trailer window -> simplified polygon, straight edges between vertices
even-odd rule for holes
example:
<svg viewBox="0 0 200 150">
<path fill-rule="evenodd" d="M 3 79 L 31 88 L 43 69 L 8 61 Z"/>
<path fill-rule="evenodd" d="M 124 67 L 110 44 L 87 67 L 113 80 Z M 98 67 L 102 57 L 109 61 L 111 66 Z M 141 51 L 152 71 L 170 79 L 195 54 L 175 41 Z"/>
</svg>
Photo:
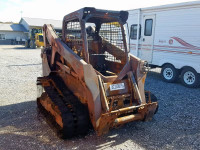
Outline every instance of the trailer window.
<svg viewBox="0 0 200 150">
<path fill-rule="evenodd" d="M 137 24 L 133 24 L 132 26 L 131 24 L 130 35 L 130 39 L 136 40 L 137 38 Z M 141 25 L 139 25 L 139 40 L 141 36 Z"/>
<path fill-rule="evenodd" d="M 145 22 L 145 30 L 144 35 L 147 36 L 151 36 L 152 34 L 153 20 L 151 19 L 146 19 Z"/>
</svg>

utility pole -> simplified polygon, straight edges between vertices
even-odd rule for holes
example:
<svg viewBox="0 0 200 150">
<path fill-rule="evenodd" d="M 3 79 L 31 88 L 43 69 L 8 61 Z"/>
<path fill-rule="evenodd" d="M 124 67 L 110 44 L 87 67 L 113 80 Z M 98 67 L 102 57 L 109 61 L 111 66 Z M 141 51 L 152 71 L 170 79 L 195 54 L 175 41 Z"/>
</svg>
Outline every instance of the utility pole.
<svg viewBox="0 0 200 150">
<path fill-rule="evenodd" d="M 23 11 L 20 11 L 21 15 L 21 19 L 22 17 L 22 15 Z"/>
</svg>

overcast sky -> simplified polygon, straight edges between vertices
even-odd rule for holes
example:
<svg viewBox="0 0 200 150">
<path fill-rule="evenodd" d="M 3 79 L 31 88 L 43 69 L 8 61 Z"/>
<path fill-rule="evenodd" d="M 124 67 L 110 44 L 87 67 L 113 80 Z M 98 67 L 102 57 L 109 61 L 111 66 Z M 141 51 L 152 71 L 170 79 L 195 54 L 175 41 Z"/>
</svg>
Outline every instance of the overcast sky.
<svg viewBox="0 0 200 150">
<path fill-rule="evenodd" d="M 161 5 L 177 3 L 184 2 L 195 1 L 193 0 L 0 0 L 0 21 L 8 21 L 19 22 L 22 14 L 22 17 L 41 18 L 60 20 L 62 20 L 63 16 L 71 12 L 79 9 L 83 7 L 93 7 L 102 9 L 117 10 L 127 10 L 137 8 L 141 8 L 153 6 L 157 6 Z"/>
</svg>

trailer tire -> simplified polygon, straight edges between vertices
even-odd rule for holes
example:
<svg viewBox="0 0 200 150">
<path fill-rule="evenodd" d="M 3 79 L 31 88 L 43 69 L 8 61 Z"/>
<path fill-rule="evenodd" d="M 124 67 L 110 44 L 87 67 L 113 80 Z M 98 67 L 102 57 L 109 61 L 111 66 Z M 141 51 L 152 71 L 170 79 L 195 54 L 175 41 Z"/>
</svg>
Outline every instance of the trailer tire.
<svg viewBox="0 0 200 150">
<path fill-rule="evenodd" d="M 183 69 L 181 73 L 181 81 L 184 86 L 191 88 L 195 88 L 199 86 L 200 84 L 200 75 L 195 71 L 196 70 L 190 67 L 187 67 Z"/>
<path fill-rule="evenodd" d="M 170 64 L 167 64 L 163 66 L 161 71 L 162 77 L 162 79 L 166 82 L 172 83 L 176 81 L 178 78 L 178 71 L 174 66 Z"/>
</svg>

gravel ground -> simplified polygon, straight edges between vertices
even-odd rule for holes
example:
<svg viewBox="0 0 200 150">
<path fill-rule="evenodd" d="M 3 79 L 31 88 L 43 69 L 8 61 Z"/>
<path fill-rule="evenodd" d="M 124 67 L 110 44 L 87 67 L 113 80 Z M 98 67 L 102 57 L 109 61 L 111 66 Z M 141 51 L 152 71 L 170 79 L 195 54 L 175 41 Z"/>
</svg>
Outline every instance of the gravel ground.
<svg viewBox="0 0 200 150">
<path fill-rule="evenodd" d="M 97 137 L 94 131 L 90 131 L 88 135 L 84 137 L 79 137 L 68 140 L 60 140 L 44 120 L 42 116 L 38 114 L 36 107 L 36 89 L 35 82 L 37 77 L 41 75 L 41 67 L 40 50 L 38 49 L 34 50 L 26 49 L 20 46 L 0 46 L 0 150 L 16 149 L 25 150 L 46 149 L 50 150 L 81 149 L 96 149 L 100 150 L 107 149 L 123 149 L 127 150 L 140 149 L 200 149 L 200 110 L 199 97 L 200 89 L 190 89 L 183 86 L 179 83 L 170 84 L 162 81 L 159 75 L 159 69 L 155 69 L 149 73 L 146 82 L 146 89 L 151 91 L 158 97 L 159 103 L 159 110 L 152 121 L 148 122 L 134 122 L 127 124 L 120 128 L 111 130 L 108 134 L 100 137 Z"/>
</svg>

